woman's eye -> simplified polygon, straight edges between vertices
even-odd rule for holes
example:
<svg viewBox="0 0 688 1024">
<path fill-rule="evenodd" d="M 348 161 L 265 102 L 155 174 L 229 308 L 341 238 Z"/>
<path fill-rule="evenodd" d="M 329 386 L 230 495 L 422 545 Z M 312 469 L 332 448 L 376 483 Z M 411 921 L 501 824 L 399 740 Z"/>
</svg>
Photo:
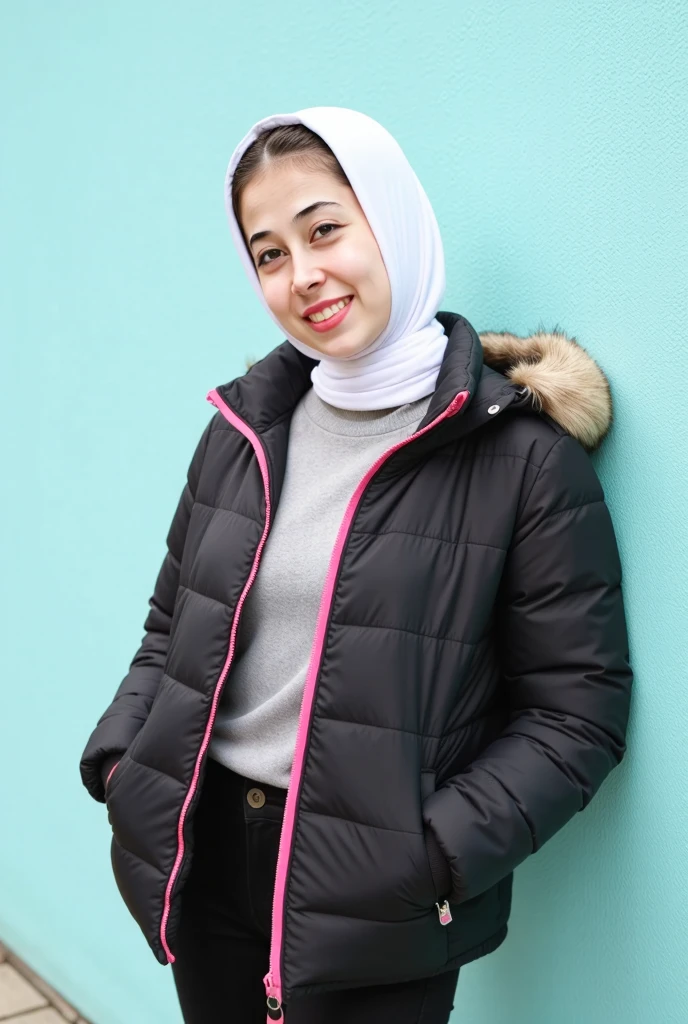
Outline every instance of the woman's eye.
<svg viewBox="0 0 688 1024">
<path fill-rule="evenodd" d="M 326 223 L 318 226 L 315 230 L 316 232 L 320 231 L 324 231 L 326 229 L 332 229 L 325 231 L 325 235 L 329 235 L 333 231 L 338 229 L 340 226 L 332 223 Z"/>
<path fill-rule="evenodd" d="M 328 236 L 338 229 L 342 226 L 332 223 L 325 223 L 318 226 L 314 231 L 313 240 L 317 240 Z M 273 248 L 262 253 L 257 262 L 257 266 L 260 267 L 275 261 L 283 251 L 277 248 Z M 276 254 L 273 258 L 267 259 L 272 254 Z M 317 232 L 325 232 L 318 237 Z"/>
<path fill-rule="evenodd" d="M 265 251 L 260 257 L 258 261 L 258 266 L 261 266 L 268 262 L 272 262 L 275 260 L 266 260 L 266 258 L 269 254 L 274 253 L 280 254 L 281 250 L 279 249 L 271 249 Z"/>
</svg>

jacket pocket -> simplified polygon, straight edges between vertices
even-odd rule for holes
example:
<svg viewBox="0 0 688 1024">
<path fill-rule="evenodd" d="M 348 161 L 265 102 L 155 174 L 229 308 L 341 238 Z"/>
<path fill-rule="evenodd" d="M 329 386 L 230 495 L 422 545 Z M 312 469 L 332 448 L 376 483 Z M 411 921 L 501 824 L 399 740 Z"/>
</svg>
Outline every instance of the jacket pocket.
<svg viewBox="0 0 688 1024">
<path fill-rule="evenodd" d="M 129 747 L 127 750 L 123 751 L 118 759 L 110 769 L 106 779 L 104 787 L 106 802 L 113 789 L 117 786 L 122 775 L 130 762 L 129 751 Z"/>
<path fill-rule="evenodd" d="M 423 819 L 423 827 L 426 853 L 435 896 L 435 902 L 442 904 L 450 896 L 452 889 L 452 879 L 450 866 L 431 827 Z M 436 772 L 431 769 L 422 769 L 421 774 L 421 796 L 423 804 L 436 789 Z"/>
<path fill-rule="evenodd" d="M 106 777 L 104 785 L 104 790 L 106 797 L 110 788 L 110 784 L 112 779 L 116 772 L 121 761 L 121 758 L 115 762 L 115 763 L 110 769 Z"/>
<path fill-rule="evenodd" d="M 434 793 L 436 788 L 436 772 L 432 769 L 421 769 L 421 800 L 423 804 L 428 797 Z"/>
<path fill-rule="evenodd" d="M 131 761 L 125 752 L 110 770 L 104 794 L 108 820 L 112 829 L 116 832 L 115 823 L 113 819 L 113 798 L 117 791 L 122 777 Z"/>
</svg>

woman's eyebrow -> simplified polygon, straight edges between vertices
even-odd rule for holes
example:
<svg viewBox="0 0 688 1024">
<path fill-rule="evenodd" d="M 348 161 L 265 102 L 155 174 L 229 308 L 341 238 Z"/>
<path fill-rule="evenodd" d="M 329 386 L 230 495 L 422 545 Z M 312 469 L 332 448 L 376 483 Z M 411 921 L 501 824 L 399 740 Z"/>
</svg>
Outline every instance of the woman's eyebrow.
<svg viewBox="0 0 688 1024">
<path fill-rule="evenodd" d="M 295 214 L 292 220 L 293 223 L 297 223 L 300 220 L 306 217 L 313 212 L 323 207 L 335 206 L 341 208 L 341 204 L 331 201 L 317 201 Z M 264 238 L 273 233 L 270 229 L 254 233 L 251 237 L 249 243 L 249 247 L 252 247 L 254 243 Z"/>
</svg>

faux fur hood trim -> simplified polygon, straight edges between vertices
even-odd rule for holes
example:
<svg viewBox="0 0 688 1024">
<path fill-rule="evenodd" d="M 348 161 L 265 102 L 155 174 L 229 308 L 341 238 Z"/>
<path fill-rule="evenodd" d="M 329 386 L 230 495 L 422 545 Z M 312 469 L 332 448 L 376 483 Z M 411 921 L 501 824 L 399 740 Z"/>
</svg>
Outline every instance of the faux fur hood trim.
<svg viewBox="0 0 688 1024">
<path fill-rule="evenodd" d="M 575 339 L 557 330 L 550 332 L 539 331 L 524 338 L 507 332 L 486 332 L 479 335 L 482 344 L 484 362 L 530 392 L 535 410 L 548 414 L 569 434 L 576 438 L 587 451 L 592 451 L 599 447 L 612 424 L 612 403 L 609 382 L 602 369 Z"/>
</svg>

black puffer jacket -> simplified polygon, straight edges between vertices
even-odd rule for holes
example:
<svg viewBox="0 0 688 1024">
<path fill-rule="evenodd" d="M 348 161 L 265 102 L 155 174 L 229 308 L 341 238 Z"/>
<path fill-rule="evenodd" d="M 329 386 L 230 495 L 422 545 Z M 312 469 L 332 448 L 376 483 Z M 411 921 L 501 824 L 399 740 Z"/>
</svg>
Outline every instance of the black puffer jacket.
<svg viewBox="0 0 688 1024">
<path fill-rule="evenodd" d="M 279 1020 L 279 1000 L 301 993 L 418 978 L 466 963 L 498 947 L 507 933 L 513 869 L 583 808 L 624 753 L 631 684 L 617 545 L 603 492 L 584 447 L 595 448 L 609 426 L 610 408 L 607 381 L 591 358 L 566 335 L 477 334 L 464 317 L 439 313 L 450 340 L 428 413 L 411 438 L 385 453 L 362 481 L 346 511 L 328 573 L 305 691 L 277 870 L 270 973 L 265 978 L 272 1015 Z M 256 573 L 282 487 L 291 412 L 309 385 L 312 363 L 285 342 L 240 378 L 210 394 L 218 409 L 199 443 L 173 523 L 140 648 L 122 685 L 91 736 L 81 763 L 83 781 L 95 799 L 104 800 L 102 767 L 113 754 L 122 757 L 107 786 L 114 872 L 120 891 L 160 962 L 173 961 L 180 899 L 193 851 L 193 821 L 215 712 L 224 683 L 231 686 L 231 660 L 242 603 Z"/>
</svg>

